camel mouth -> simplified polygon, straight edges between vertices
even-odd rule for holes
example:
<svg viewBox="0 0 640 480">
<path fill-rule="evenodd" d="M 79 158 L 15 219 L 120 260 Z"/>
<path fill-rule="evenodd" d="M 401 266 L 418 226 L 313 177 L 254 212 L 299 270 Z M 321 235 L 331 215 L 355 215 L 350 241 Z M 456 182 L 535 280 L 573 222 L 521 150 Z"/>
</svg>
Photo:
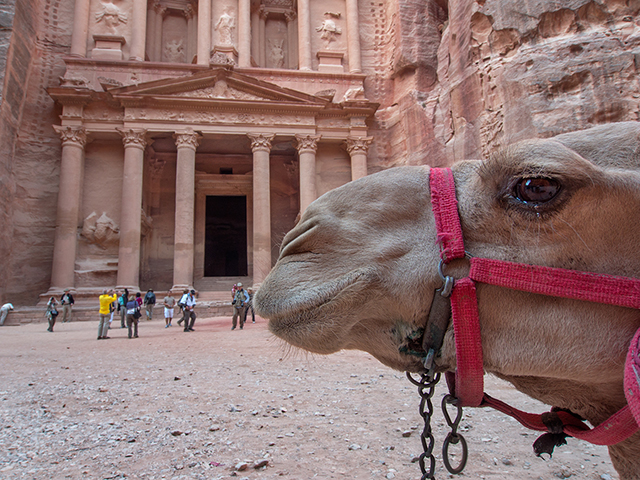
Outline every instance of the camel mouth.
<svg viewBox="0 0 640 480">
<path fill-rule="evenodd" d="M 317 286 L 308 286 L 301 284 L 293 287 L 288 293 L 284 299 L 279 295 L 271 295 L 269 290 L 279 291 L 279 285 L 273 285 L 268 277 L 255 296 L 255 306 L 260 315 L 272 321 L 276 321 L 310 313 L 336 300 L 339 296 L 348 294 L 350 288 L 359 284 L 363 287 L 373 281 L 375 276 L 372 268 L 361 268 L 350 272 L 336 279 Z M 360 288 L 350 290 L 362 290 Z"/>
<path fill-rule="evenodd" d="M 293 288 L 284 299 L 278 295 L 271 295 L 271 289 L 277 285 L 270 285 L 269 277 L 255 295 L 256 312 L 263 317 L 269 319 L 269 330 L 275 335 L 293 345 L 315 353 L 326 354 L 335 352 L 343 348 L 347 341 L 346 334 L 358 320 L 354 318 L 345 318 L 340 312 L 362 301 L 362 295 L 377 277 L 372 268 L 360 268 L 331 281 L 316 286 L 298 285 Z M 279 290 L 274 288 L 274 292 Z"/>
</svg>

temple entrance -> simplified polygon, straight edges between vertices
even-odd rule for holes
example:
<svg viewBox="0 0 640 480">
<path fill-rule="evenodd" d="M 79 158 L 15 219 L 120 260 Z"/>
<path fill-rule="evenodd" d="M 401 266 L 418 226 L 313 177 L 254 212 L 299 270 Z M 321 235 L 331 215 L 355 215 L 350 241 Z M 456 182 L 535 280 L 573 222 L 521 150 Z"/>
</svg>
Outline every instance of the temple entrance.
<svg viewBox="0 0 640 480">
<path fill-rule="evenodd" d="M 206 196 L 205 258 L 204 277 L 223 277 L 248 276 L 247 255 L 247 201 L 246 196 Z"/>
</svg>

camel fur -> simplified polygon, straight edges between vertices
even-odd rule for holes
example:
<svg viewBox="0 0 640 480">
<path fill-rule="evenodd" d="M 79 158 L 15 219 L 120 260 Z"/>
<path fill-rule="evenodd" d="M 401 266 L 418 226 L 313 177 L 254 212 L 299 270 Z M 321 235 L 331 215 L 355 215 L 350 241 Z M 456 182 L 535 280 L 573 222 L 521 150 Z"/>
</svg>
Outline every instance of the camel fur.
<svg viewBox="0 0 640 480">
<path fill-rule="evenodd" d="M 439 257 L 429 189 L 429 167 L 400 167 L 377 173 L 330 191 L 310 205 L 294 229 L 283 240 L 279 260 L 254 297 L 258 314 L 270 319 L 269 330 L 294 346 L 325 355 L 343 349 L 363 349 L 393 369 L 420 372 L 422 359 L 403 350 L 411 333 L 424 327 L 435 290 L 442 285 L 437 272 Z M 529 140 L 509 146 L 485 161 L 462 161 L 453 166 L 466 249 L 471 255 L 508 261 L 640 278 L 640 123 L 630 122 L 604 125 L 543 140 Z M 549 405 L 569 409 L 597 425 L 626 404 L 623 388 L 623 366 L 631 338 L 640 326 L 640 312 L 631 309 L 537 295 L 478 283 L 477 288 L 485 371 L 511 382 L 517 389 Z M 639 433 L 608 449 L 621 480 L 640 480 L 640 437 Z M 439 371 L 454 370 L 456 363 L 451 325 L 436 361 Z M 520 193 L 525 179 L 549 181 L 553 197 L 542 201 Z M 469 266 L 464 260 L 447 266 L 447 273 L 457 278 L 465 276 Z"/>
</svg>

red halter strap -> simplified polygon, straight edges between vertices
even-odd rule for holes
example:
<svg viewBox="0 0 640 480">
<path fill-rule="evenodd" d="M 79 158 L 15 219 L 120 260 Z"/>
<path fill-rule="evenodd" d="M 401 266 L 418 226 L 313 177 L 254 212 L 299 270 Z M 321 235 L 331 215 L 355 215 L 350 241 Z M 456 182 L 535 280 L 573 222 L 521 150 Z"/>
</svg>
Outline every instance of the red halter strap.
<svg viewBox="0 0 640 480">
<path fill-rule="evenodd" d="M 469 276 L 455 281 L 451 295 L 452 317 L 455 339 L 457 365 L 455 374 L 448 376 L 448 382 L 453 395 L 457 396 L 461 406 L 490 406 L 516 419 L 525 427 L 541 431 L 548 431 L 541 415 L 525 413 L 483 393 L 483 361 L 475 282 L 479 282 L 534 293 L 640 309 L 640 280 L 629 278 L 471 257 Z M 631 343 L 625 369 L 625 392 L 629 404 L 598 426 L 592 429 L 568 412 L 556 412 L 557 417 L 561 420 L 565 434 L 599 445 L 611 445 L 621 442 L 639 430 L 640 418 L 640 328 Z M 451 169 L 432 168 L 430 172 L 431 201 L 441 252 L 441 261 L 445 264 L 465 256 L 463 235 L 458 213 L 454 178 Z"/>
</svg>

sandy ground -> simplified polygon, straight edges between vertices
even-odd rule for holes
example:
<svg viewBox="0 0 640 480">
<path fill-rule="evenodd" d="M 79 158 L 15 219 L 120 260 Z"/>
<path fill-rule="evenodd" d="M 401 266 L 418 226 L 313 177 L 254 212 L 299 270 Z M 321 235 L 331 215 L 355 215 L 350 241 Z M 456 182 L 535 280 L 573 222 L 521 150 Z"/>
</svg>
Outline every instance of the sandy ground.
<svg viewBox="0 0 640 480">
<path fill-rule="evenodd" d="M 421 451 L 419 433 L 422 429 L 417 390 L 402 373 L 390 370 L 363 352 L 347 351 L 324 357 L 290 351 L 269 333 L 262 318 L 240 330 L 230 331 L 230 318 L 198 319 L 195 332 L 185 334 L 180 327 L 164 328 L 164 320 L 141 321 L 140 338 L 130 340 L 115 321 L 108 340 L 97 341 L 97 321 L 56 325 L 55 333 L 45 332 L 45 323 L 0 327 L 0 479 L 113 479 L 117 478 L 174 479 L 420 479 L 419 465 L 413 461 Z M 549 460 L 536 458 L 531 446 L 537 435 L 496 411 L 467 408 L 462 424 L 471 454 L 462 479 L 617 479 L 605 449 L 572 439 Z M 544 407 L 518 393 L 499 380 L 487 376 L 486 391 L 521 408 L 541 412 Z M 442 414 L 438 410 L 434 423 L 438 457 L 446 431 Z M 437 479 L 453 478 L 438 461 Z M 437 405 L 445 391 L 442 386 L 435 396 Z"/>
</svg>

